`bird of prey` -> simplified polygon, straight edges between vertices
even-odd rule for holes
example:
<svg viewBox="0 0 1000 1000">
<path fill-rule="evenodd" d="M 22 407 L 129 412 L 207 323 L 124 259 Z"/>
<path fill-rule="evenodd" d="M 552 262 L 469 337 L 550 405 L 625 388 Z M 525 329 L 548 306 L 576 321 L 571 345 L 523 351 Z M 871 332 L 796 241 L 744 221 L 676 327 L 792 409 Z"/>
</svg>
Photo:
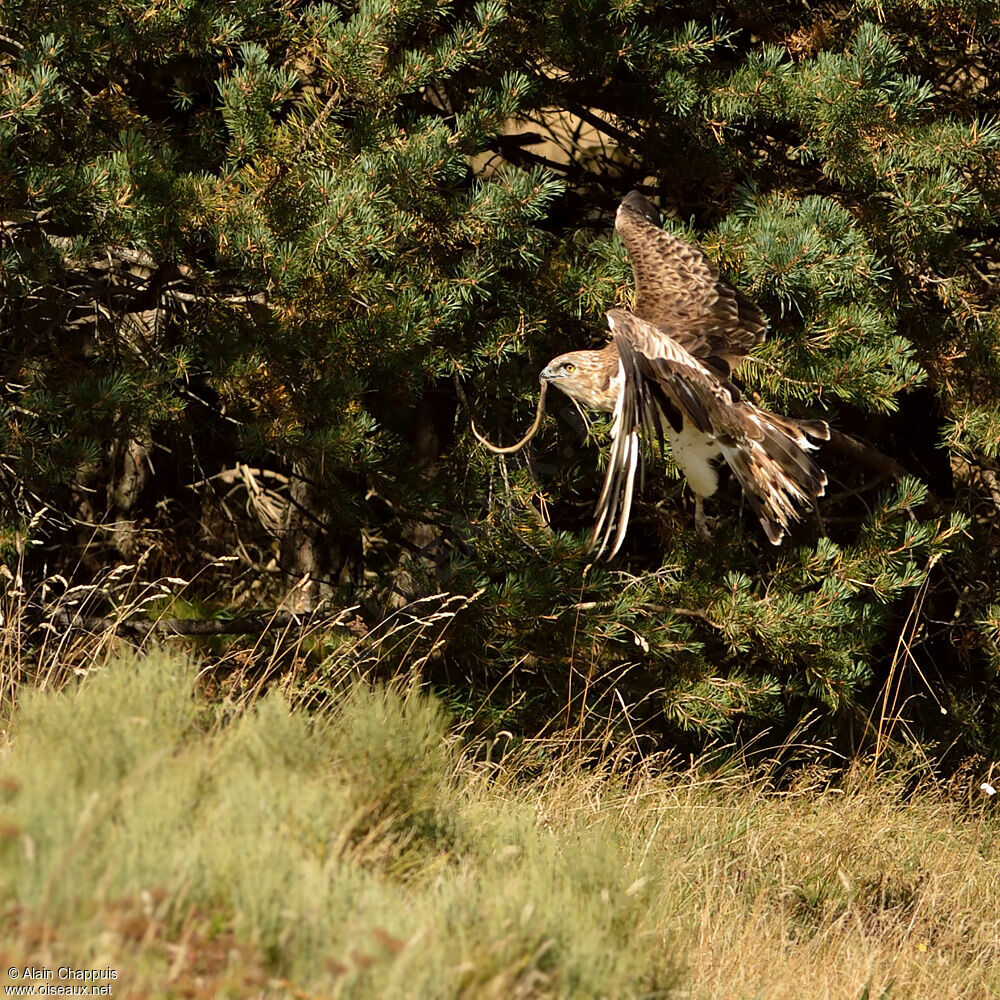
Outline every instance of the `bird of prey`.
<svg viewBox="0 0 1000 1000">
<path fill-rule="evenodd" d="M 748 351 L 763 340 L 767 321 L 755 304 L 720 277 L 719 271 L 701 249 L 661 229 L 656 210 L 635 190 L 620 202 L 615 223 L 631 261 L 636 291 L 633 313 L 615 308 L 606 314 L 613 338 L 603 349 L 575 351 L 555 357 L 540 374 L 544 386 L 551 383 L 583 406 L 613 414 L 611 451 L 590 544 L 605 550 L 611 540 L 610 559 L 617 553 L 625 536 L 635 489 L 636 473 L 642 469 L 641 435 L 663 446 L 664 437 L 695 496 L 697 528 L 708 535 L 703 500 L 718 490 L 717 459 L 729 464 L 770 541 L 778 546 L 802 505 L 825 493 L 826 475 L 809 454 L 817 447 L 809 439 L 829 440 L 828 424 L 819 420 L 797 420 L 765 411 L 746 399 L 729 377 Z"/>
</svg>

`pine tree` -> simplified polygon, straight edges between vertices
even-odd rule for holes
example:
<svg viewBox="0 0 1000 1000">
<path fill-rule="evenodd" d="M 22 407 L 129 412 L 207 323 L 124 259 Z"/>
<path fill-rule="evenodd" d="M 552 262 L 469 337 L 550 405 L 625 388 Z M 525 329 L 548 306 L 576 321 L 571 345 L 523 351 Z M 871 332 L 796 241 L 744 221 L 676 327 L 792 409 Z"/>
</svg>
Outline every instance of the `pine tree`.
<svg viewBox="0 0 1000 1000">
<path fill-rule="evenodd" d="M 1000 23 L 991 3 L 913 0 L 826 6 L 685 3 L 668 7 L 621 0 L 468 3 L 122 0 L 96 5 L 11 0 L 2 13 L 0 115 L 3 550 L 10 562 L 28 547 L 28 574 L 87 572 L 142 554 L 146 574 L 189 575 L 209 556 L 239 556 L 239 600 L 275 599 L 306 573 L 316 582 L 306 599 L 362 604 L 371 625 L 402 603 L 440 592 L 469 597 L 431 673 L 434 682 L 553 716 L 553 705 L 587 706 L 626 729 L 621 702 L 640 703 L 647 727 L 670 746 L 794 723 L 812 711 L 830 731 L 859 736 L 887 678 L 920 696 L 910 722 L 929 738 L 996 748 L 1000 724 L 981 694 L 996 675 L 1000 424 L 1000 311 L 995 287 Z M 715 503 L 718 525 L 711 544 L 695 535 L 688 494 L 669 460 L 654 469 L 620 560 L 590 567 L 584 543 L 600 481 L 605 421 L 586 431 L 560 406 L 524 454 L 499 461 L 469 436 L 466 399 L 491 437 L 513 440 L 532 417 L 539 369 L 555 353 L 605 342 L 604 310 L 630 302 L 629 264 L 611 226 L 617 200 L 636 184 L 658 199 L 669 228 L 699 243 L 770 316 L 769 339 L 741 372 L 747 392 L 776 411 L 825 417 L 840 434 L 819 455 L 832 480 L 818 519 L 806 520 L 781 550 L 771 550 L 729 486 Z M 229 563 L 199 577 L 206 600 L 234 590 Z M 110 523 L 98 546 L 80 563 L 78 543 Z M 926 685 L 952 712 L 942 722 Z"/>
</svg>

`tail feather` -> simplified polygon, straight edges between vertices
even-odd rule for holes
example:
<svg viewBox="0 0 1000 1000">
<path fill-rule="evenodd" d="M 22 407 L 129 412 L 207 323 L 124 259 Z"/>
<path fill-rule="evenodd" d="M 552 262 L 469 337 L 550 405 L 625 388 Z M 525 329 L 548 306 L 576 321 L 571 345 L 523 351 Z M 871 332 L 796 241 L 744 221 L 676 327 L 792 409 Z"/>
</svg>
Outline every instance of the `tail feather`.
<svg viewBox="0 0 1000 1000">
<path fill-rule="evenodd" d="M 724 456 L 743 489 L 748 501 L 772 544 L 779 545 L 791 523 L 799 520 L 799 507 L 824 494 L 828 476 L 809 454 L 815 447 L 806 435 L 822 439 L 829 438 L 829 429 L 823 421 L 796 421 L 748 405 L 748 426 L 751 432 L 739 440 L 720 441 Z"/>
<path fill-rule="evenodd" d="M 810 437 L 822 441 L 830 440 L 830 430 L 827 421 L 793 418 L 771 413 L 766 413 L 772 422 L 780 427 L 795 441 L 802 447 L 813 450 L 816 446 L 809 439 Z"/>
</svg>

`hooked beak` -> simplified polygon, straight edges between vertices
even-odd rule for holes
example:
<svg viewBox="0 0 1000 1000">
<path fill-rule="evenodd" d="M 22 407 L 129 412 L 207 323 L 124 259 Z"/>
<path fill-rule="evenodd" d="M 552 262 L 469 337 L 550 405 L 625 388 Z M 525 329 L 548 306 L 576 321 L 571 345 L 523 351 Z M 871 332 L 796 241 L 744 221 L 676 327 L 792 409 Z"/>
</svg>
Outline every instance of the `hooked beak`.
<svg viewBox="0 0 1000 1000">
<path fill-rule="evenodd" d="M 565 377 L 565 372 L 554 369 L 550 365 L 545 367 L 540 374 L 540 380 L 545 381 L 550 381 L 564 377 Z"/>
</svg>

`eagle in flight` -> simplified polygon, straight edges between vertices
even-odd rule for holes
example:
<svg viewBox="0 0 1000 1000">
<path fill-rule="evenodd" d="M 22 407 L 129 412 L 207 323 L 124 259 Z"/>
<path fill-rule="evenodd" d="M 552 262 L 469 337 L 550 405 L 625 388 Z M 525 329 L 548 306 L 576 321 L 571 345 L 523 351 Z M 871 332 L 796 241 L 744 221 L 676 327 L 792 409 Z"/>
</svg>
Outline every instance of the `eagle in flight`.
<svg viewBox="0 0 1000 1000">
<path fill-rule="evenodd" d="M 620 202 L 615 223 L 631 261 L 636 291 L 633 313 L 614 308 L 607 315 L 613 338 L 603 349 L 576 351 L 555 357 L 539 375 L 544 386 L 552 384 L 583 406 L 613 414 L 611 450 L 591 542 L 613 558 L 624 540 L 634 495 L 637 470 L 642 475 L 641 435 L 663 446 L 664 437 L 695 496 L 697 528 L 707 535 L 703 500 L 718 490 L 717 460 L 721 458 L 730 466 L 771 543 L 779 545 L 801 506 L 824 494 L 827 476 L 809 454 L 817 447 L 809 440 L 829 440 L 829 429 L 825 421 L 792 419 L 762 410 L 743 396 L 730 377 L 750 349 L 763 340 L 767 321 L 756 305 L 725 281 L 703 251 L 661 229 L 655 208 L 635 190 Z"/>
</svg>

